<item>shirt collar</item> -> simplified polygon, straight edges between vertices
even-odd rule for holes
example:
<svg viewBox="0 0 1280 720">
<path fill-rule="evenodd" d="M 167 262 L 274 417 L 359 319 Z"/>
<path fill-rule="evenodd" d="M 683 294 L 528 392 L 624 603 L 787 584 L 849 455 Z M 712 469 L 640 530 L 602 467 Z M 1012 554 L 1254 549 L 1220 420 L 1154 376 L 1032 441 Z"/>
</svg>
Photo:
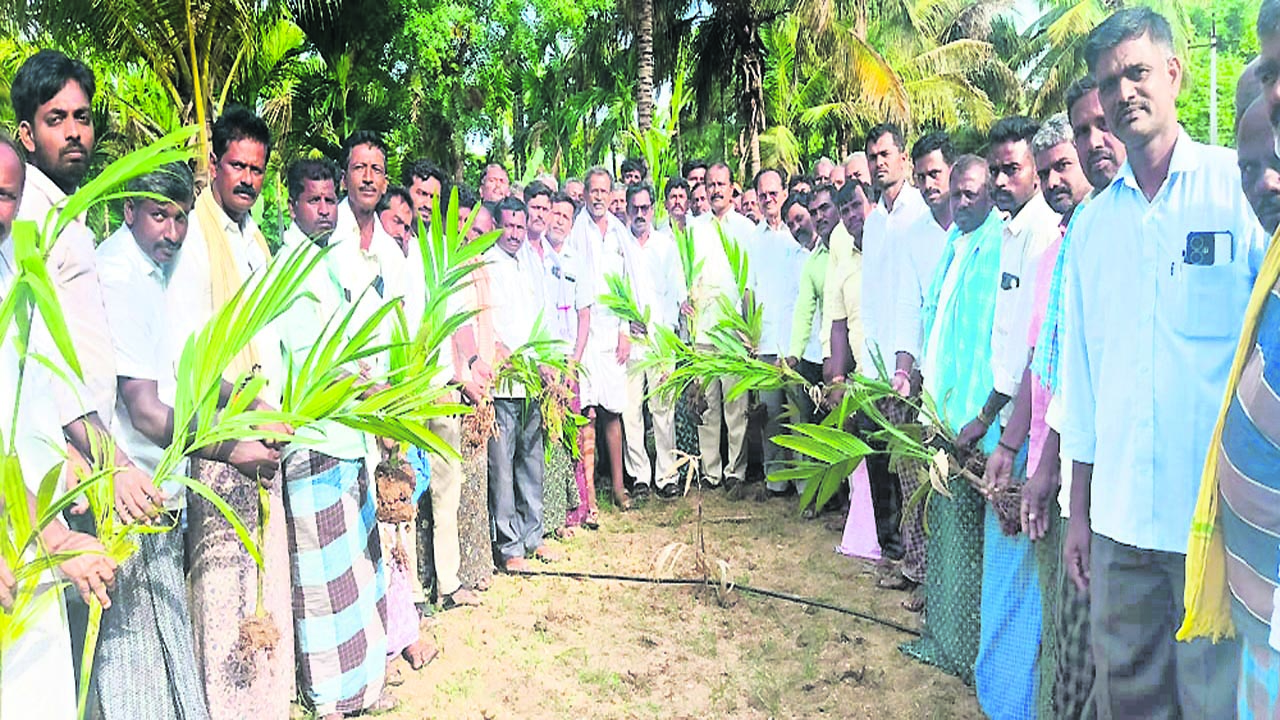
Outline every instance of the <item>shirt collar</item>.
<svg viewBox="0 0 1280 720">
<path fill-rule="evenodd" d="M 50 205 L 56 205 L 65 200 L 67 196 L 58 185 L 41 170 L 29 161 L 26 166 L 27 186 L 23 193 L 28 192 L 32 189 L 39 191 Z"/>
<path fill-rule="evenodd" d="M 916 204 L 916 201 L 923 202 L 923 197 L 917 188 L 904 180 L 902 187 L 898 195 L 895 199 L 892 211 L 885 207 L 883 197 L 877 202 L 874 210 L 878 211 L 890 216 L 896 214 L 907 212 L 909 208 Z"/>
<path fill-rule="evenodd" d="M 1171 157 L 1166 181 L 1176 173 L 1188 172 L 1197 169 L 1202 163 L 1202 145 L 1196 142 L 1186 133 L 1185 129 L 1180 126 Z M 1137 191 L 1141 192 L 1129 159 L 1126 159 L 1111 184 L 1123 183 Z"/>
<path fill-rule="evenodd" d="M 226 232 L 242 236 L 249 234 L 252 221 L 251 211 L 247 211 L 244 216 L 242 223 L 238 223 L 231 218 L 215 197 L 211 195 L 210 198 L 214 214 L 219 223 Z M 213 193 L 208 188 L 206 192 Z"/>
<path fill-rule="evenodd" d="M 1048 205 L 1041 192 L 1037 191 L 1018 213 L 1007 222 L 1004 230 L 1011 235 L 1016 236 L 1040 225 L 1051 222 L 1056 223 L 1060 221 L 1060 216 Z"/>
</svg>

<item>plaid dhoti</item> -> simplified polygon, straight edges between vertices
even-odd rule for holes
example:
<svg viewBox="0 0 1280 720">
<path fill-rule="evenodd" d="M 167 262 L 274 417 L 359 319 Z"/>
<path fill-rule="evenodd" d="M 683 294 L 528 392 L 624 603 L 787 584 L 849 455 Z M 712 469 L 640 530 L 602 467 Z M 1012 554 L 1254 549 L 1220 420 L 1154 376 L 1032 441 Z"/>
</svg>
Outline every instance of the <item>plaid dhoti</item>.
<svg viewBox="0 0 1280 720">
<path fill-rule="evenodd" d="M 112 609 L 103 613 L 99 642 L 96 653 L 96 690 L 102 718 L 128 720 L 206 720 L 209 716 L 194 652 L 183 566 L 183 535 L 178 528 L 167 532 L 138 535 L 138 552 L 117 570 Z M 163 672 L 140 672 L 139 668 L 158 662 L 163 662 Z"/>
<path fill-rule="evenodd" d="M 343 460 L 312 451 L 298 449 L 284 462 L 285 504 L 289 519 L 289 546 L 292 570 L 293 605 L 303 693 L 318 715 L 359 712 L 380 700 L 386 673 L 387 635 L 386 579 L 377 527 L 375 502 L 364 460 Z"/>
</svg>

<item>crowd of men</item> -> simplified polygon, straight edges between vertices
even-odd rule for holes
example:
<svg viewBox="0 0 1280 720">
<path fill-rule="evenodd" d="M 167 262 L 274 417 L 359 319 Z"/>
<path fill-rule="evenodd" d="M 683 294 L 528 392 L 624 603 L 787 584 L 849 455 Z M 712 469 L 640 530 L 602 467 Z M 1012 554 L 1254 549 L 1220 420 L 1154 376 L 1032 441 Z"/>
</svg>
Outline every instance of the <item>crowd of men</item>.
<svg viewBox="0 0 1280 720">
<path fill-rule="evenodd" d="M 600 299 L 610 273 L 627 279 L 652 326 L 668 327 L 709 353 L 705 334 L 743 304 L 722 235 L 747 252 L 749 296 L 764 312 L 758 357 L 793 368 L 828 398 L 791 393 L 800 415 L 815 420 L 855 376 L 888 380 L 901 398 L 933 397 L 952 452 L 986 461 L 977 491 L 959 482 L 928 504 L 933 531 L 925 533 L 924 505 L 905 505 L 929 475 L 878 450 L 866 460 L 881 559 L 876 583 L 928 618 L 919 656 L 971 681 L 989 717 L 1276 717 L 1280 660 L 1275 493 L 1280 492 L 1280 383 L 1269 354 L 1280 350 L 1280 255 L 1267 241 L 1280 222 L 1280 0 L 1264 0 L 1257 23 L 1263 52 L 1240 79 L 1236 151 L 1195 143 L 1179 125 L 1175 103 L 1184 75 L 1167 21 L 1149 8 L 1121 9 L 1092 31 L 1085 48 L 1089 73 L 1072 84 L 1062 110 L 1044 121 L 1008 116 L 990 127 L 984 155 L 957 154 L 944 131 L 908 140 L 893 123 L 871 128 L 862 151 L 795 177 L 771 167 L 738 185 L 728 164 L 691 161 L 657 193 L 642 161 L 560 182 L 549 174 L 518 188 L 500 164 L 486 166 L 476 194 L 427 161 L 406 163 L 399 186 L 388 183 L 387 148 L 376 132 L 354 132 L 340 160 L 300 159 L 286 169 L 291 222 L 279 253 L 325 252 L 297 304 L 233 361 L 231 371 L 275 378 L 308 355 L 331 317 L 398 299 L 413 318 L 425 305 L 419 233 L 457 188 L 459 233 L 499 236 L 448 307 L 473 314 L 452 336 L 439 384 L 455 401 L 492 408 L 496 428 L 479 457 L 466 458 L 460 415 L 430 424 L 464 459 L 419 458 L 425 511 L 408 527 L 376 520 L 372 467 L 396 447 L 335 422 L 276 430 L 294 441 L 231 441 L 196 451 L 187 469 L 257 527 L 259 485 L 270 496 L 263 577 L 216 506 L 173 483 L 152 483 L 158 461 L 174 438 L 174 370 L 184 342 L 272 258 L 252 215 L 273 147 L 268 125 L 245 108 L 229 107 L 213 125 L 209 184 L 201 190 L 182 163 L 131 181 L 121 228 L 99 242 L 81 218 L 70 218 L 46 257 L 83 372 L 83 383 L 32 366 L 21 372 L 12 340 L 0 358 L 0 406 L 17 406 L 19 459 L 33 494 L 64 443 L 88 461 L 113 464 L 118 518 L 175 529 L 138 536 L 139 552 L 118 568 L 75 514 L 41 532 L 47 550 L 72 554 L 58 569 L 82 596 L 105 606 L 91 695 L 100 718 L 284 718 L 297 695 L 325 719 L 392 708 L 396 656 L 420 668 L 435 652 L 417 630 L 431 588 L 444 609 L 480 605 L 490 571 L 527 572 L 533 559 L 555 563 L 557 541 L 597 524 L 595 447 L 601 447 L 615 506 L 682 495 L 676 460 L 681 415 L 693 418 L 702 485 L 764 500 L 793 490 L 748 474 L 752 395 L 728 396 L 734 377 L 704 384 L 700 411 L 651 395 L 663 377 L 643 363 L 649 326 L 620 319 Z M 94 144 L 92 72 L 82 62 L 45 50 L 24 63 L 11 86 L 19 140 L 0 142 L 0 290 L 8 292 L 16 273 L 13 219 L 41 222 L 85 181 Z M 75 715 L 72 650 L 81 603 L 69 592 L 66 621 L 59 602 L 42 606 L 19 641 L 4 649 L 0 712 L 10 717 Z M 587 417 L 578 458 L 554 455 L 538 406 L 520 384 L 500 381 L 507 359 L 542 329 L 567 347 L 573 407 Z M 781 469 L 785 391 L 760 391 L 762 474 Z M 264 605 L 280 633 L 267 662 L 256 662 L 241 625 Z M 1017 488 L 1020 533 L 1003 532 L 996 499 Z M 879 406 L 892 423 L 915 420 L 912 404 L 890 398 Z M 699 272 L 685 279 L 675 234 L 690 237 Z M 14 575 L 0 567 L 0 602 L 13 603 Z M 254 406 L 275 405 L 267 390 Z"/>
</svg>

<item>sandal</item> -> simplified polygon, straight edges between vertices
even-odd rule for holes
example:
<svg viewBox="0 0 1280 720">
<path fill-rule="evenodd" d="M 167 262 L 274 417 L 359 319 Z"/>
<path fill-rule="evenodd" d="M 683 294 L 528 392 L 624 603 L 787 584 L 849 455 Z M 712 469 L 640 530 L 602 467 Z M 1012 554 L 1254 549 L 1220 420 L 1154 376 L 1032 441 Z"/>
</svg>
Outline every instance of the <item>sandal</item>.
<svg viewBox="0 0 1280 720">
<path fill-rule="evenodd" d="M 388 666 L 384 682 L 384 684 L 390 687 L 396 687 L 402 685 L 404 681 L 403 675 L 398 667 Z"/>
<path fill-rule="evenodd" d="M 399 707 L 400 703 L 390 692 L 384 690 L 382 694 L 376 702 L 363 711 L 368 714 L 378 714 L 392 711 Z"/>
<path fill-rule="evenodd" d="M 582 525 L 591 530 L 599 530 L 598 509 L 596 508 L 591 508 L 584 519 Z"/>
<path fill-rule="evenodd" d="M 876 584 L 878 588 L 890 590 L 912 591 L 919 585 L 906 577 L 896 568 L 878 579 Z"/>
<path fill-rule="evenodd" d="M 563 526 L 555 530 L 554 534 L 557 539 L 564 540 L 576 537 L 576 528 L 569 526 Z"/>
<path fill-rule="evenodd" d="M 419 639 L 405 648 L 402 652 L 403 657 L 413 670 L 417 671 L 429 664 L 439 655 L 439 650 L 434 644 L 424 640 Z"/>
<path fill-rule="evenodd" d="M 917 585 L 911 591 L 909 595 L 902 601 L 901 606 L 909 612 L 916 613 L 921 613 L 925 605 L 925 598 L 923 586 Z"/>
<path fill-rule="evenodd" d="M 614 501 L 619 510 L 623 512 L 627 512 L 633 509 L 633 506 L 631 498 L 628 492 L 624 489 L 620 494 L 615 491 L 613 494 Z"/>
</svg>

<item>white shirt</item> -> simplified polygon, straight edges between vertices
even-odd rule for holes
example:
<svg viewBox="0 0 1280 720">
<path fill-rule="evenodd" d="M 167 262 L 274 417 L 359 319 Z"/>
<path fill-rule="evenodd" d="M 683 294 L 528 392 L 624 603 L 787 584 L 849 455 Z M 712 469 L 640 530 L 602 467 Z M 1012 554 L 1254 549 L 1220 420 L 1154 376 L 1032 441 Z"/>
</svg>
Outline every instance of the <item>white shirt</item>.
<svg viewBox="0 0 1280 720">
<path fill-rule="evenodd" d="M 896 308 L 899 301 L 899 253 L 894 251 L 901 248 L 911 229 L 921 217 L 932 215 L 918 188 L 904 182 L 891 210 L 885 209 L 883 197 L 865 221 L 863 236 L 862 297 L 861 310 L 865 347 L 857 359 L 857 366 L 863 374 L 873 374 L 877 365 L 874 354 L 878 353 L 886 368 L 895 366 L 894 349 L 897 339 L 894 323 Z"/>
<path fill-rule="evenodd" d="M 116 387 L 111 338 L 95 261 L 93 232 L 79 219 L 72 219 L 48 250 L 46 265 L 52 278 L 83 376 L 82 384 L 56 354 L 50 357 L 72 381 L 55 383 L 54 396 L 64 421 L 69 422 L 95 409 L 105 426 L 110 427 L 115 404 Z M 68 197 L 53 181 L 35 166 L 28 162 L 22 200 L 16 219 L 35 222 L 39 228 L 51 220 L 49 211 L 64 204 Z"/>
<path fill-rule="evenodd" d="M 542 241 L 543 253 L 541 259 L 543 270 L 544 322 L 553 338 L 566 342 L 570 350 L 575 347 L 578 329 L 577 310 L 589 307 L 593 302 L 590 292 L 591 283 L 579 282 L 581 273 L 580 264 L 576 253 L 566 240 L 557 251 L 544 235 Z"/>
<path fill-rule="evenodd" d="M 741 302 L 736 283 L 718 229 L 723 231 L 726 237 L 736 241 L 743 251 L 749 251 L 751 240 L 757 229 L 748 218 L 730 209 L 723 218 L 716 218 L 713 213 L 707 213 L 690 221 L 688 228 L 693 240 L 695 263 L 701 263 L 701 269 L 693 284 L 693 300 L 697 310 L 697 333 L 700 337 L 718 324 L 720 317 L 715 298 L 722 295 L 729 298 L 733 307 L 740 308 Z"/>
<path fill-rule="evenodd" d="M 333 248 L 329 254 L 341 285 L 351 294 L 350 301 L 358 303 L 359 310 L 355 316 L 357 322 L 362 323 L 386 301 L 405 297 L 405 279 L 406 258 L 398 243 L 383 229 L 377 217 L 372 218 L 373 231 L 368 248 L 362 248 L 360 229 L 347 198 L 338 205 L 337 220 L 328 244 Z M 384 343 L 391 340 L 391 320 L 390 315 L 381 327 L 379 337 Z M 381 356 L 370 359 L 380 371 L 387 357 Z M 407 312 L 411 325 L 421 318 L 421 300 L 416 318 Z"/>
<path fill-rule="evenodd" d="M 643 246 L 633 235 L 631 242 L 632 254 L 637 271 L 643 278 L 643 282 L 638 284 L 635 290 L 640 309 L 649 311 L 649 325 L 674 329 L 678 322 L 680 304 L 684 301 L 685 291 L 683 270 L 674 239 L 667 232 L 651 229 L 647 240 Z M 643 353 L 643 346 L 632 345 L 632 358 L 639 358 L 638 353 Z"/>
<path fill-rule="evenodd" d="M 1090 516 L 1092 530 L 1118 542 L 1145 549 L 1185 553 L 1204 462 L 1241 329 L 1243 314 L 1268 241 L 1242 193 L 1234 151 L 1198 144 L 1181 131 L 1171 157 L 1168 176 L 1150 203 L 1143 195 L 1127 162 L 1107 189 L 1076 212 L 1065 268 L 1060 378 L 1064 415 L 1060 429 L 1063 453 L 1093 467 Z M 1233 235 L 1211 265 L 1185 264 L 1184 255 L 1191 232 L 1228 232 Z"/>
<path fill-rule="evenodd" d="M 761 221 L 750 244 L 749 261 L 756 299 L 762 306 L 763 316 L 760 354 L 784 357 L 788 354 L 795 303 L 799 293 L 801 269 L 808 252 L 796 242 L 786 225 L 781 223 L 777 229 L 771 228 L 766 221 Z M 811 341 L 809 351 L 815 343 Z"/>
<path fill-rule="evenodd" d="M 167 270 L 143 254 L 128 226 L 122 226 L 98 247 L 97 255 L 100 277 L 109 320 L 112 324 L 116 371 L 119 377 L 156 382 L 159 400 L 171 408 L 175 403 L 176 379 L 172 366 L 166 361 L 170 320 L 166 311 L 165 295 L 168 282 Z M 113 434 L 124 452 L 148 475 L 153 475 L 166 450 L 135 428 L 123 398 L 116 400 Z M 184 486 L 175 482 L 164 482 L 160 489 L 169 497 L 164 506 L 172 511 L 184 506 Z M 175 470 L 180 474 L 184 471 L 181 466 Z"/>
<path fill-rule="evenodd" d="M 1004 227 L 1000 263 L 1001 276 L 996 298 L 992 339 L 992 354 L 993 384 L 996 391 L 1012 398 L 1016 396 L 1029 359 L 1028 327 L 1035 296 L 1035 281 L 1045 249 L 1061 236 L 1061 215 L 1052 210 L 1040 192 L 1036 193 Z M 1012 415 L 1014 403 L 1010 401 L 1000 412 L 1001 425 L 1006 424 Z"/>
<path fill-rule="evenodd" d="M 909 352 L 917 361 L 921 360 L 923 349 L 923 308 L 948 237 L 951 227 L 942 228 L 933 217 L 931 211 L 921 216 L 904 237 L 904 262 L 898 263 L 897 297 L 894 320 L 894 352 Z"/>
<path fill-rule="evenodd" d="M 530 341 L 541 308 L 529 299 L 537 294 L 535 270 L 527 266 L 526 256 L 519 253 L 514 258 L 496 245 L 484 254 L 490 279 L 491 297 L 491 315 L 496 339 L 513 352 Z M 518 385 L 501 390 L 495 388 L 494 397 L 517 398 L 526 397 L 523 386 Z"/>
<path fill-rule="evenodd" d="M 613 274 L 627 277 L 637 295 L 643 294 L 637 286 L 641 279 L 636 275 L 629 253 L 634 240 L 629 231 L 612 213 L 606 213 L 606 229 L 602 232 L 585 208 L 578 214 L 566 243 L 577 256 L 579 263 L 578 283 L 591 302 L 590 325 L 586 351 L 602 353 L 613 352 L 618 345 L 620 333 L 624 331 L 617 317 L 596 299 L 607 292 L 606 275 Z"/>
<path fill-rule="evenodd" d="M 213 316 L 213 290 L 207 234 L 201 226 L 199 214 L 194 209 L 190 215 L 187 235 L 182 247 L 173 261 L 166 293 L 170 320 L 166 358 L 175 376 L 185 343 L 192 334 L 201 331 Z M 218 219 L 226 236 L 240 283 L 247 281 L 256 273 L 260 278 L 269 261 L 255 240 L 258 230 L 250 212 L 245 214 L 242 225 L 236 223 L 215 203 Z M 254 339 L 263 368 L 263 375 L 270 380 L 279 377 L 278 354 L 275 350 L 277 343 L 269 332 Z M 277 393 L 278 389 L 270 388 L 267 393 Z"/>
</svg>

